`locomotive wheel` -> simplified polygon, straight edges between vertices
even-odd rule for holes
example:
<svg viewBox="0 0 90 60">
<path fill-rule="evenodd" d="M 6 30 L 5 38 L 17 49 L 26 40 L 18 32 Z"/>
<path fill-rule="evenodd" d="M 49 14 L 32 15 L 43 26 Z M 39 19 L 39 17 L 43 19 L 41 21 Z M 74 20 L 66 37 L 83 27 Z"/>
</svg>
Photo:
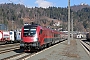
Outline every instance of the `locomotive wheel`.
<svg viewBox="0 0 90 60">
<path fill-rule="evenodd" d="M 48 43 L 48 47 L 50 47 L 52 43 Z"/>
<path fill-rule="evenodd" d="M 44 47 L 45 49 L 47 46 L 47 44 L 45 44 Z"/>
<path fill-rule="evenodd" d="M 14 43 L 12 40 L 11 43 Z"/>
<path fill-rule="evenodd" d="M 54 42 L 53 40 L 52 45 L 55 44 L 55 40 Z"/>
</svg>

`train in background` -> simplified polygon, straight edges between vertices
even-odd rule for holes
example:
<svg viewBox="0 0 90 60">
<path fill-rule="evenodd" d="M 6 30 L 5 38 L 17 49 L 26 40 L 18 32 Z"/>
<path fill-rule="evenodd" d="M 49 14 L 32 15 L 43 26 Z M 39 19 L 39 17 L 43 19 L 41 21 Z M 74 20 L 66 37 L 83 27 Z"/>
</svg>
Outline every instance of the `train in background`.
<svg viewBox="0 0 90 60">
<path fill-rule="evenodd" d="M 20 42 L 21 40 L 21 31 L 10 31 L 10 40 L 13 42 Z"/>
<path fill-rule="evenodd" d="M 0 44 L 11 43 L 20 42 L 21 40 L 21 31 L 8 31 L 0 30 Z"/>
<path fill-rule="evenodd" d="M 89 31 L 86 35 L 87 42 L 88 40 L 90 43 L 90 33 Z"/>
<path fill-rule="evenodd" d="M 20 47 L 24 49 L 24 51 L 29 51 L 34 50 L 41 49 L 56 43 L 61 41 L 64 40 L 64 36 L 65 36 L 63 32 L 60 32 L 49 28 L 38 25 L 33 24 L 31 25 L 24 25 L 22 28 L 21 35 L 22 41 L 21 39 Z M 66 38 L 65 37 L 65 39 L 66 39 Z"/>
</svg>

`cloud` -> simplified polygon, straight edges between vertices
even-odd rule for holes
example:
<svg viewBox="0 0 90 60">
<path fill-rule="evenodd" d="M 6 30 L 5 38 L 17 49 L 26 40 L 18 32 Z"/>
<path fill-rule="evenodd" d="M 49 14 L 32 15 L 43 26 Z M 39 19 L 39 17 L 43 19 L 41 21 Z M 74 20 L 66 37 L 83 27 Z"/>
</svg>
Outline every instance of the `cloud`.
<svg viewBox="0 0 90 60">
<path fill-rule="evenodd" d="M 19 1 L 17 0 L 8 0 L 8 1 L 13 3 Z"/>
<path fill-rule="evenodd" d="M 18 4 L 18 3 L 23 4 L 23 1 L 25 0 L 8 0 L 8 2 Z"/>
<path fill-rule="evenodd" d="M 53 4 L 53 3 L 43 0 L 36 0 L 36 2 L 34 3 L 38 4 L 38 6 L 43 8 L 47 8 L 54 5 Z"/>
<path fill-rule="evenodd" d="M 0 4 L 9 3 L 14 3 L 18 1 L 19 0 L 0 0 Z"/>
</svg>

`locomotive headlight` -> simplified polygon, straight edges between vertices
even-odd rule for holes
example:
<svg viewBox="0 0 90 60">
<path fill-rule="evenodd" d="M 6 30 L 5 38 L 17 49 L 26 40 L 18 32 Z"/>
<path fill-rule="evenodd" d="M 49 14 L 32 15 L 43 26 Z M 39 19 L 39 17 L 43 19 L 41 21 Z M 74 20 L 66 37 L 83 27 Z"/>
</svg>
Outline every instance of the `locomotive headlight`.
<svg viewBox="0 0 90 60">
<path fill-rule="evenodd" d="M 37 32 L 34 37 L 34 42 L 38 41 L 38 39 Z"/>
<path fill-rule="evenodd" d="M 38 41 L 38 38 L 34 38 L 34 42 Z"/>
</svg>

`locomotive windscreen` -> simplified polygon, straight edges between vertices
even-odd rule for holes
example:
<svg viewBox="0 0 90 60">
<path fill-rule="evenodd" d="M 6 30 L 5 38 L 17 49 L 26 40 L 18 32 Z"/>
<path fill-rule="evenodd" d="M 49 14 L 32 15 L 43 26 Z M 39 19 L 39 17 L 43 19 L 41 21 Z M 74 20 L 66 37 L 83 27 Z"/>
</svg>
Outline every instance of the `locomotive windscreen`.
<svg viewBox="0 0 90 60">
<path fill-rule="evenodd" d="M 24 26 L 24 31 L 23 35 L 26 36 L 34 36 L 36 33 L 36 26 L 32 26 L 28 25 L 30 26 Z"/>
</svg>

